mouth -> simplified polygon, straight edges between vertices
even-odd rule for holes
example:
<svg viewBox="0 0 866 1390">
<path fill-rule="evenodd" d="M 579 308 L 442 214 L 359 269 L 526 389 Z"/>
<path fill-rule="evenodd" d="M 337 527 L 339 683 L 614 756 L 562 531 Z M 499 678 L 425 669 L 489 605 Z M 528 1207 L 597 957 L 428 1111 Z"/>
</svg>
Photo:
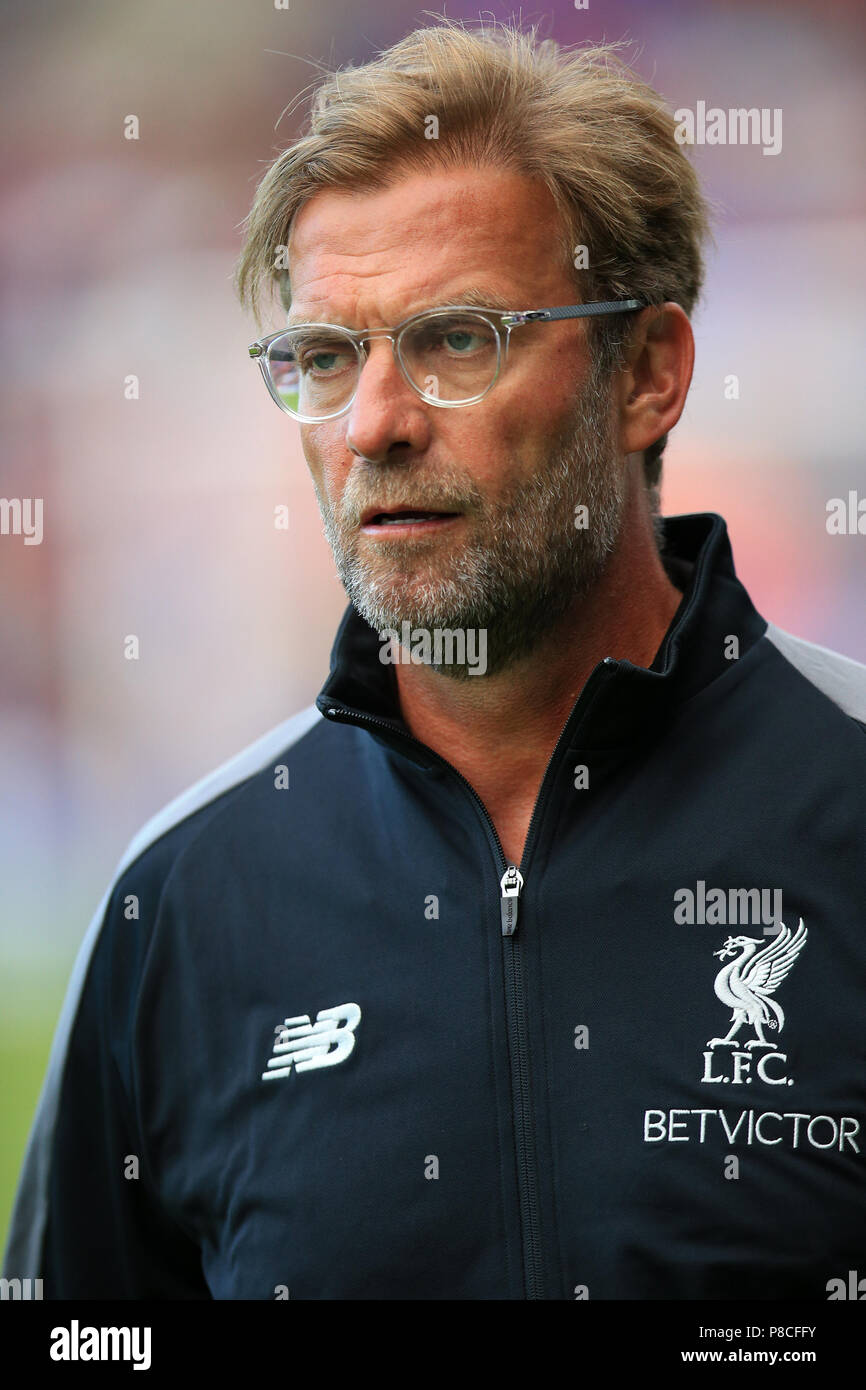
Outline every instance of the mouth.
<svg viewBox="0 0 866 1390">
<path fill-rule="evenodd" d="M 412 532 L 429 531 L 451 523 L 459 517 L 459 512 L 435 511 L 405 507 L 385 510 L 370 508 L 361 516 L 361 529 L 367 534 L 381 534 L 385 532 Z"/>
</svg>

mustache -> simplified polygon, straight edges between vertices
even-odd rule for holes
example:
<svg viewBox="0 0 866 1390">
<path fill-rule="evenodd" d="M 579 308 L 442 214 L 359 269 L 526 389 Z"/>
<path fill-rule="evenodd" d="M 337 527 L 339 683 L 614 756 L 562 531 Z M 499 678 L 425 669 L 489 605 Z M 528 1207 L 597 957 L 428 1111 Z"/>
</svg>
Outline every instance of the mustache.
<svg viewBox="0 0 866 1390">
<path fill-rule="evenodd" d="M 349 479 L 343 492 L 338 509 L 340 523 L 347 527 L 359 526 L 363 515 L 372 507 L 382 510 L 410 508 L 422 511 L 469 512 L 483 507 L 483 495 L 463 478 L 437 478 L 424 480 L 414 477 L 387 479 L 382 475 L 371 485 L 358 479 L 356 486 Z"/>
</svg>

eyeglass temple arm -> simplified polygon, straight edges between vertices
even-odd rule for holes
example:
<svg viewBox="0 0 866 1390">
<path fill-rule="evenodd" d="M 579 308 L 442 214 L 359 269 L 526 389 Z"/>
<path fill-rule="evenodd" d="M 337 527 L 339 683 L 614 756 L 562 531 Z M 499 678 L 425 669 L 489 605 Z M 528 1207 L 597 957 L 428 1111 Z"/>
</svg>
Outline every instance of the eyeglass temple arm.
<svg viewBox="0 0 866 1390">
<path fill-rule="evenodd" d="M 597 302 L 584 305 L 556 307 L 552 308 L 517 312 L 508 315 L 504 321 L 511 327 L 526 323 L 586 317 L 635 311 L 646 307 L 645 302 L 639 299 L 629 299 L 620 301 L 609 301 Z"/>
</svg>

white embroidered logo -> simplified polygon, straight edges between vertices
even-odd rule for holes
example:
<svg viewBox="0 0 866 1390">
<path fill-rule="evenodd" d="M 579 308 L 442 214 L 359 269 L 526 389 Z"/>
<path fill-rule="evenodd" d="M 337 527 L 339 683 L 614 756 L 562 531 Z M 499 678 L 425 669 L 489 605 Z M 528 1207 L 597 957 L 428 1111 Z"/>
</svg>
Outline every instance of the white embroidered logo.
<svg viewBox="0 0 866 1390">
<path fill-rule="evenodd" d="M 361 1010 L 355 1002 L 318 1011 L 315 1024 L 311 1024 L 309 1015 L 288 1018 L 274 1029 L 277 1035 L 273 1050 L 274 1054 L 267 1063 L 268 1070 L 262 1074 L 263 1081 L 289 1075 L 293 1066 L 297 1072 L 336 1065 L 344 1061 L 353 1050 L 355 1042 L 354 1032 L 361 1018 Z"/>
<path fill-rule="evenodd" d="M 797 930 L 793 933 L 781 922 L 779 931 L 766 946 L 761 940 L 742 935 L 727 938 L 723 947 L 713 954 L 726 963 L 718 973 L 714 985 L 715 994 L 721 1002 L 732 1009 L 730 1029 L 724 1037 L 711 1038 L 706 1045 L 702 1082 L 718 1082 L 751 1083 L 752 1050 L 758 1048 L 771 1049 L 758 1059 L 756 1071 L 760 1079 L 768 1084 L 794 1084 L 783 1072 L 787 1055 L 778 1051 L 775 1043 L 764 1037 L 764 1027 L 781 1034 L 786 1018 L 781 1006 L 772 996 L 794 965 L 806 941 L 808 933 L 801 918 Z M 732 1075 L 712 1075 L 714 1057 L 713 1048 L 731 1046 Z M 735 1038 L 744 1024 L 754 1029 L 755 1035 L 743 1044 Z M 768 1067 L 773 1062 L 772 1074 Z"/>
</svg>

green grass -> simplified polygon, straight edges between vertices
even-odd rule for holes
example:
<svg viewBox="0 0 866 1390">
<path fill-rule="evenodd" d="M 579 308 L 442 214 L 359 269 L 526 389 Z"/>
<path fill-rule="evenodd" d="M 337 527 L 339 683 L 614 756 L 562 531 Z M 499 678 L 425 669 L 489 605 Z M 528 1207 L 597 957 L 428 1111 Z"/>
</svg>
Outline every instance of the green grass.
<svg viewBox="0 0 866 1390">
<path fill-rule="evenodd" d="M 34 977 L 8 968 L 3 971 L 3 991 L 0 1003 L 0 1062 L 2 1123 L 0 1127 L 0 1248 L 4 1247 L 22 1160 L 45 1073 L 51 1045 L 65 990 L 67 974 Z"/>
</svg>

